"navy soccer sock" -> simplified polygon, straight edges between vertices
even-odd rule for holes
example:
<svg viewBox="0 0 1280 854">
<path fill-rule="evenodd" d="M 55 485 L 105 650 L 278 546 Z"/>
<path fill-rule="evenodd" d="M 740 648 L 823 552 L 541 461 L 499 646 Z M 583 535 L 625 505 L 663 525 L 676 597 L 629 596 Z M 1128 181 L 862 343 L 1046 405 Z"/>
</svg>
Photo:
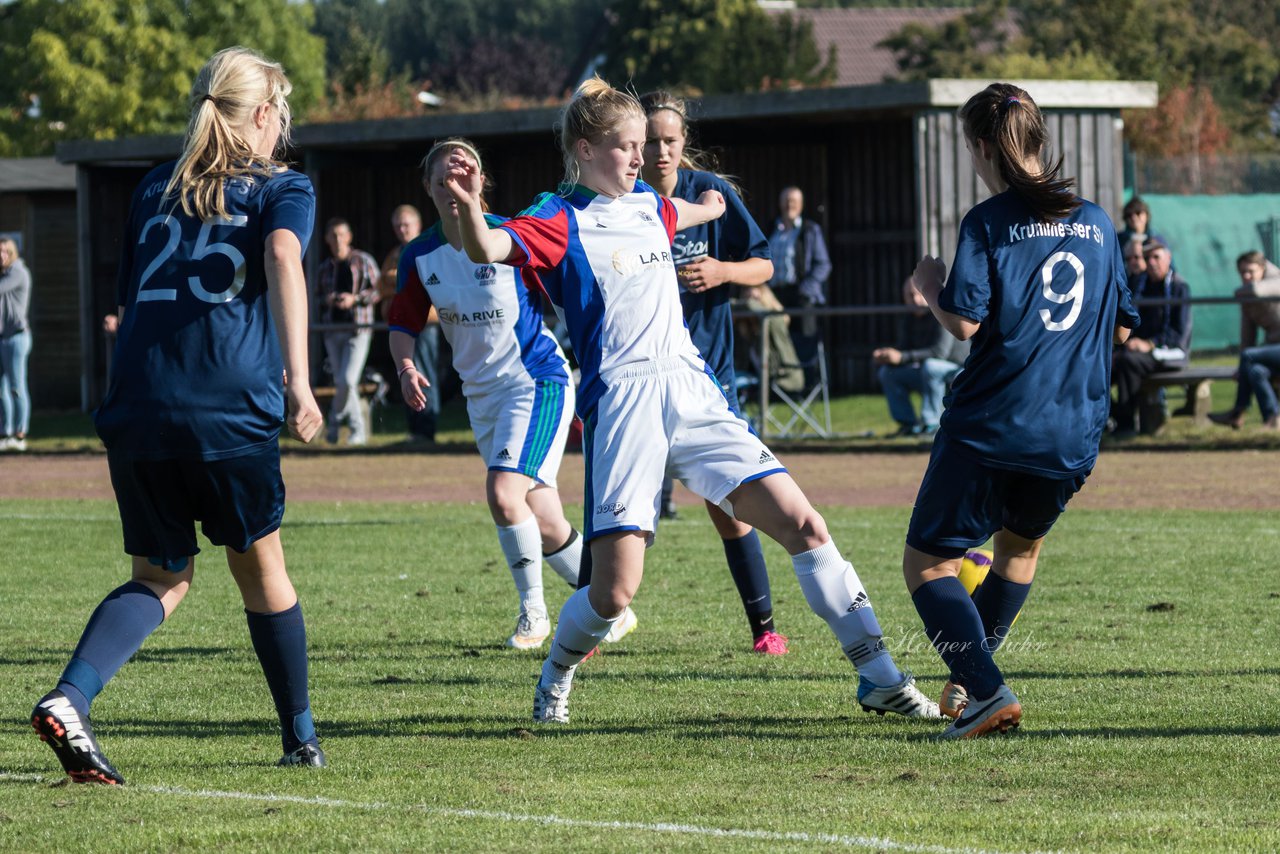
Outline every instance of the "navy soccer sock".
<svg viewBox="0 0 1280 854">
<path fill-rule="evenodd" d="M 729 569 L 744 606 L 753 636 L 758 638 L 766 632 L 774 630 L 770 587 L 766 564 L 758 534 L 754 529 L 742 538 L 722 540 Z"/>
<path fill-rule="evenodd" d="M 308 668 L 305 625 L 299 602 L 283 612 L 264 614 L 245 611 L 252 641 L 272 695 L 281 724 L 282 744 L 285 754 L 290 753 L 303 743 L 317 741 L 308 695 Z"/>
<path fill-rule="evenodd" d="M 593 566 L 592 552 L 589 543 L 584 542 L 581 554 L 581 559 L 577 584 L 577 589 L 588 587 L 591 581 Z"/>
<path fill-rule="evenodd" d="M 989 649 L 993 654 L 1008 636 L 1014 621 L 1028 597 L 1032 585 L 1012 582 L 990 571 L 973 595 L 973 600 L 983 625 L 984 635 L 987 639 Z"/>
<path fill-rule="evenodd" d="M 916 590 L 911 598 L 924 623 L 927 635 L 949 668 L 953 678 L 958 678 L 973 699 L 985 699 L 994 694 L 1004 680 L 990 653 L 985 647 L 982 623 L 972 599 L 956 577 L 950 576 L 928 581 Z"/>
<path fill-rule="evenodd" d="M 92 701 L 105 685 L 132 656 L 147 638 L 164 621 L 164 610 L 160 600 L 151 588 L 131 580 L 108 594 L 91 615 L 78 644 L 57 686 L 80 714 L 87 715 Z"/>
</svg>

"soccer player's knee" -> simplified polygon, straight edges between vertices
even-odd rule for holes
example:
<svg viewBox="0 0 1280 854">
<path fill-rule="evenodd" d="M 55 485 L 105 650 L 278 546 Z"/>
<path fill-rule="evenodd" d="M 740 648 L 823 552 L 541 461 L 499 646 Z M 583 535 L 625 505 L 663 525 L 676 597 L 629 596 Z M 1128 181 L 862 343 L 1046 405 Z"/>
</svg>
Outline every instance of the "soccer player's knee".
<svg viewBox="0 0 1280 854">
<path fill-rule="evenodd" d="M 810 506 L 792 518 L 794 535 L 799 544 L 807 551 L 818 547 L 824 544 L 830 539 L 825 521 L 818 512 Z"/>
<path fill-rule="evenodd" d="M 623 588 L 615 586 L 598 589 L 593 585 L 588 592 L 588 600 L 592 608 L 598 616 L 608 619 L 611 619 L 621 614 L 630 603 L 633 594 Z"/>
</svg>

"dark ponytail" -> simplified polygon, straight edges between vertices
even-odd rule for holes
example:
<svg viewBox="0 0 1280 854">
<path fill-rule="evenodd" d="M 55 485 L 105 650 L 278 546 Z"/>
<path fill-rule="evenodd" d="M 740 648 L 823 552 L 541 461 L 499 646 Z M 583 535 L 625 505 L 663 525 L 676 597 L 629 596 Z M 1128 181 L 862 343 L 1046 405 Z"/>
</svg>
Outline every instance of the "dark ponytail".
<svg viewBox="0 0 1280 854">
<path fill-rule="evenodd" d="M 1049 145 L 1048 133 L 1041 111 L 1025 90 L 1011 84 L 995 82 L 968 100 L 957 112 L 971 146 L 980 139 L 995 149 L 1001 178 L 1029 203 L 1042 221 L 1062 220 L 1080 205 L 1080 200 L 1070 191 L 1074 180 L 1060 177 L 1063 161 L 1061 155 L 1051 168 L 1045 168 L 1041 159 Z M 1029 159 L 1040 165 L 1038 171 L 1028 171 L 1023 164 Z"/>
</svg>

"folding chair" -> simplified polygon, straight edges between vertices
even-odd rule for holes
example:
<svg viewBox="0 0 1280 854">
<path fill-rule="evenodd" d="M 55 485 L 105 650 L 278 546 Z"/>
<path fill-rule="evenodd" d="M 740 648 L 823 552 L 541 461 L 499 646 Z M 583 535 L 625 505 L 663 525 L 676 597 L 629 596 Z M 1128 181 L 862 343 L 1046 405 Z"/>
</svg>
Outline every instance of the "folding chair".
<svg viewBox="0 0 1280 854">
<path fill-rule="evenodd" d="M 786 406 L 788 411 L 780 416 L 774 414 L 774 407 L 769 406 L 763 414 L 765 427 L 764 436 L 787 439 L 798 438 L 811 434 L 820 438 L 832 438 L 834 434 L 831 423 L 828 375 L 824 342 L 819 338 L 816 343 L 816 350 L 811 358 L 792 365 L 783 363 L 779 367 L 785 369 L 798 367 L 804 371 L 805 385 L 800 392 L 788 392 L 779 382 L 779 374 L 769 379 L 769 399 L 776 399 Z"/>
</svg>

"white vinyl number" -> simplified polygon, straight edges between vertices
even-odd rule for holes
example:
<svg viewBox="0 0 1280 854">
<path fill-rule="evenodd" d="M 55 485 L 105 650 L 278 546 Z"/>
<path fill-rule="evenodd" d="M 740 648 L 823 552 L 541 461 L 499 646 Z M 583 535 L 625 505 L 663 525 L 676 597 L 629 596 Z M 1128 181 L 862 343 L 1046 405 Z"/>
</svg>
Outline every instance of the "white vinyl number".
<svg viewBox="0 0 1280 854">
<path fill-rule="evenodd" d="M 248 216 L 236 215 L 225 219 L 204 221 L 201 225 L 191 260 L 201 261 L 215 255 L 223 255 L 230 264 L 229 284 L 221 290 L 213 291 L 206 287 L 201 276 L 189 276 L 186 280 L 192 295 L 205 302 L 219 304 L 230 301 L 243 289 L 245 277 L 245 258 L 237 248 L 227 243 L 209 243 L 212 227 L 245 227 L 248 223 Z M 166 244 L 144 270 L 139 281 L 138 302 L 155 301 L 172 301 L 177 299 L 177 289 L 156 288 L 146 289 L 147 282 L 178 248 L 181 238 L 181 224 L 177 218 L 166 215 L 158 215 L 148 220 L 143 226 L 138 243 L 143 244 L 154 225 L 164 226 L 168 233 Z M 214 278 L 226 281 L 220 274 Z"/>
<path fill-rule="evenodd" d="M 1042 267 L 1041 274 L 1043 284 L 1042 292 L 1045 299 L 1056 304 L 1071 304 L 1065 319 L 1055 322 L 1049 309 L 1040 309 L 1039 315 L 1047 330 L 1055 332 L 1064 331 L 1072 327 L 1079 317 L 1082 307 L 1082 299 L 1084 295 L 1084 265 L 1073 252 L 1059 252 L 1050 256 Z M 1059 293 L 1052 288 L 1053 271 L 1060 263 L 1067 263 L 1074 269 L 1075 278 L 1071 288 L 1067 293 Z"/>
</svg>

